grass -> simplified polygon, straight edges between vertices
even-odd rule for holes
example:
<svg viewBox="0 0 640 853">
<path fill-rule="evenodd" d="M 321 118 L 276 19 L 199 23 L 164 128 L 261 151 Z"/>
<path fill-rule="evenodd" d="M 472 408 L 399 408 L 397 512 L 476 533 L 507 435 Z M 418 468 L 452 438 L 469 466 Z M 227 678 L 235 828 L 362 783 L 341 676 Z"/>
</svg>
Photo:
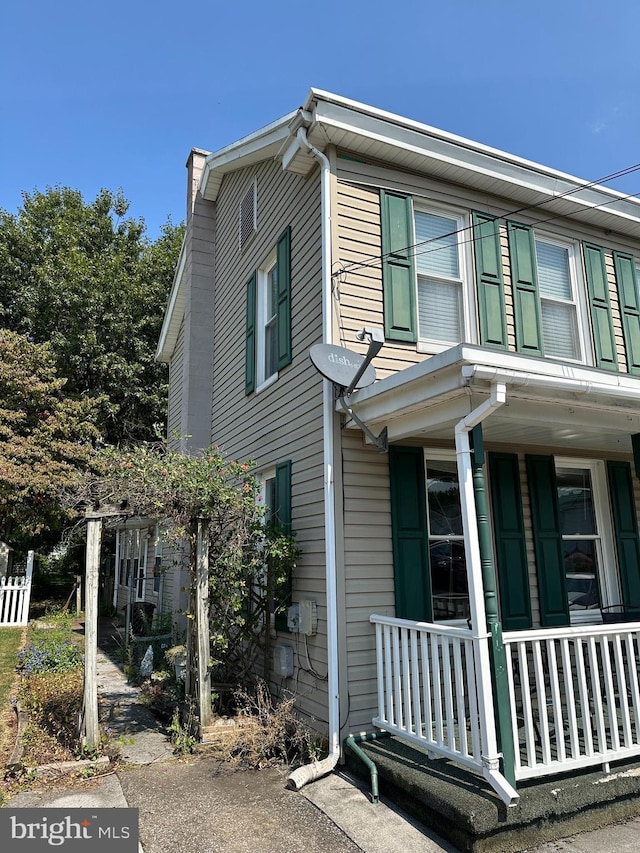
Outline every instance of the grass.
<svg viewBox="0 0 640 853">
<path fill-rule="evenodd" d="M 6 627 L 0 629 L 0 760 L 4 767 L 7 763 L 13 748 L 16 729 L 15 713 L 10 702 L 11 698 L 16 695 L 20 678 L 16 672 L 17 654 L 24 644 L 26 629 L 20 627 L 16 628 Z"/>
</svg>

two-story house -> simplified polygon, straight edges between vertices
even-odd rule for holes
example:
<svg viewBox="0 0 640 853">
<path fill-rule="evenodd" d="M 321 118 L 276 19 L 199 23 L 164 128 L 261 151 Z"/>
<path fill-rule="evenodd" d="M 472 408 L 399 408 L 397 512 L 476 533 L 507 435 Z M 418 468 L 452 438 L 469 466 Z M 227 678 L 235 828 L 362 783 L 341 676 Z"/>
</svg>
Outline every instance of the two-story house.
<svg viewBox="0 0 640 853">
<path fill-rule="evenodd" d="M 640 609 L 640 545 L 638 537 L 640 394 L 640 206 L 637 199 L 399 116 L 312 88 L 302 108 L 216 152 L 192 151 L 188 164 L 188 223 L 156 357 L 170 364 L 169 433 L 188 436 L 192 447 L 219 444 L 230 457 L 255 459 L 266 501 L 293 527 L 302 553 L 292 580 L 292 631 L 279 625 L 273 681 L 296 692 L 300 710 L 329 736 L 328 768 L 337 761 L 346 735 L 377 727 L 483 773 L 506 803 L 515 800 L 518 781 L 640 754 L 640 692 L 637 667 Z M 314 368 L 308 350 L 319 342 L 367 353 L 367 328 L 384 332 L 384 345 L 374 360 L 378 380 L 339 402 L 334 385 Z"/>
</svg>

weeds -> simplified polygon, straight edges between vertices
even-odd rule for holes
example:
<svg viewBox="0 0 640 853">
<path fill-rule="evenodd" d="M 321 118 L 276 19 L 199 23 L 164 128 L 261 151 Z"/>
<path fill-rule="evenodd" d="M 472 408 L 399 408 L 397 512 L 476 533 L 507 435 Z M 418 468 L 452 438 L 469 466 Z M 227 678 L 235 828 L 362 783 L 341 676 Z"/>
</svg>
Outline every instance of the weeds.
<svg viewBox="0 0 640 853">
<path fill-rule="evenodd" d="M 193 753 L 197 742 L 197 737 L 193 734 L 195 721 L 193 713 L 190 708 L 185 716 L 186 718 L 183 723 L 179 709 L 175 708 L 172 720 L 167 729 L 170 736 L 170 740 L 174 747 L 174 753 L 180 755 L 185 755 Z"/>
<path fill-rule="evenodd" d="M 312 734 L 295 714 L 295 696 L 289 695 L 274 702 L 265 683 L 260 681 L 253 694 L 241 689 L 234 694 L 237 707 L 237 723 L 232 730 L 219 734 L 212 745 L 212 751 L 222 759 L 236 765 L 257 769 L 280 764 L 295 765 L 305 763 L 314 756 L 315 750 Z"/>
</svg>

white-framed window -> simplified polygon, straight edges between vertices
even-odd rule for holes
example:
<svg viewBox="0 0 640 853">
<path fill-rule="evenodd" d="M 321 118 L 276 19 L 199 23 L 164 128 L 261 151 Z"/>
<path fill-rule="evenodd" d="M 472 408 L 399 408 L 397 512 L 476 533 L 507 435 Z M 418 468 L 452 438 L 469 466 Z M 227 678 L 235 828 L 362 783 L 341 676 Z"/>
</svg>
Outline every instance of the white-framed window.
<svg viewBox="0 0 640 853">
<path fill-rule="evenodd" d="M 430 581 L 434 621 L 450 621 L 470 618 L 470 611 L 463 526 L 457 465 L 454 453 L 443 451 L 425 449 L 425 468 Z"/>
<path fill-rule="evenodd" d="M 135 601 L 145 601 L 146 572 L 148 553 L 149 532 L 147 528 L 124 528 L 118 529 L 116 548 L 117 555 L 116 576 L 117 585 L 121 587 L 133 587 Z"/>
<path fill-rule="evenodd" d="M 560 525 L 564 566 L 571 624 L 581 624 L 601 621 L 601 607 L 619 604 L 620 594 L 610 513 L 606 475 L 604 463 L 597 461 L 556 458 L 555 463 Z"/>
<path fill-rule="evenodd" d="M 417 199 L 414 205 L 414 232 L 418 323 L 419 349 L 425 351 L 437 351 L 464 341 L 473 342 L 472 328 L 473 298 L 470 285 L 468 247 L 469 243 L 461 239 L 469 230 L 469 215 L 443 208 L 422 206 Z"/>
<path fill-rule="evenodd" d="M 276 473 L 275 468 L 269 468 L 256 475 L 259 483 L 259 489 L 256 498 L 256 502 L 261 506 L 265 508 L 263 519 L 265 525 L 272 521 L 276 497 Z"/>
<path fill-rule="evenodd" d="M 257 275 L 256 328 L 256 375 L 257 391 L 277 378 L 278 372 L 278 271 L 277 252 L 274 248 L 264 263 L 259 269 Z"/>
<path fill-rule="evenodd" d="M 578 362 L 586 362 L 584 319 L 586 315 L 580 295 L 583 289 L 579 284 L 578 279 L 577 248 L 572 244 L 563 242 L 555 238 L 535 232 L 535 246 L 542 330 L 545 356 Z"/>
</svg>

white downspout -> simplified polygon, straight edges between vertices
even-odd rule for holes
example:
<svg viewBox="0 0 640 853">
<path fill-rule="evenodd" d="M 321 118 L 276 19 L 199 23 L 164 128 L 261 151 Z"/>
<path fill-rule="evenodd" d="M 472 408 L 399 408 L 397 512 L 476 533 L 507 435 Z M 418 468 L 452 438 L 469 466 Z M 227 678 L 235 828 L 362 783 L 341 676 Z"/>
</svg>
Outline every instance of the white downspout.
<svg viewBox="0 0 640 853">
<path fill-rule="evenodd" d="M 455 427 L 455 442 L 465 547 L 467 557 L 470 606 L 476 667 L 476 685 L 480 715 L 481 743 L 483 767 L 483 774 L 507 805 L 518 798 L 518 794 L 500 772 L 499 765 L 500 754 L 497 744 L 488 638 L 482 576 L 469 437 L 469 432 L 506 402 L 506 383 L 498 381 L 492 384 L 490 397 L 462 419 Z"/>
<path fill-rule="evenodd" d="M 336 766 L 340 757 L 338 651 L 338 619 L 334 476 L 333 470 L 334 450 L 334 403 L 332 383 L 323 378 L 323 449 L 326 576 L 329 738 L 329 753 L 326 759 L 303 766 L 291 773 L 288 778 L 291 787 L 299 789 L 308 783 L 331 772 Z M 323 343 L 332 343 L 331 233 L 330 164 L 328 158 L 308 141 L 304 127 L 297 130 L 297 140 L 308 149 L 321 164 L 322 272 L 322 295 Z"/>
</svg>

